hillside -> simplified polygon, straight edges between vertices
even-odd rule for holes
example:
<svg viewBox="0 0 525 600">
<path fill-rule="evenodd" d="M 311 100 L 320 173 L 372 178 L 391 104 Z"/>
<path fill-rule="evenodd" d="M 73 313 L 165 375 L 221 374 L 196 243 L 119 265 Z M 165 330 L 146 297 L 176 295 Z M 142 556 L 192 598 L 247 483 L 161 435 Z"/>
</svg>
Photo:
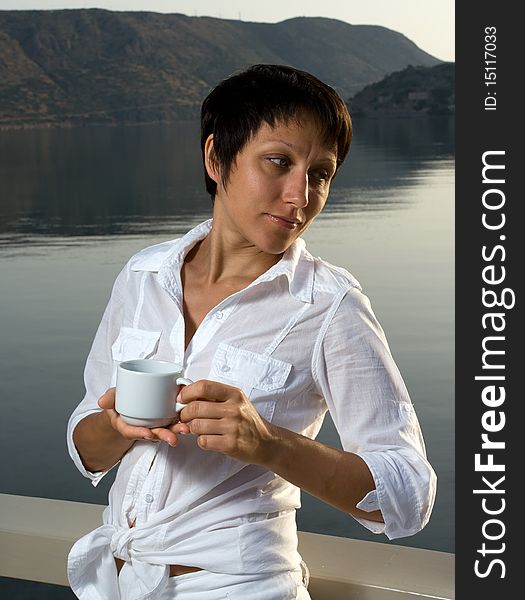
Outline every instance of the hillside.
<svg viewBox="0 0 525 600">
<path fill-rule="evenodd" d="M 84 10 L 34 11 L 0 11 L 0 128 L 13 127 L 151 122 L 166 121 L 196 117 L 203 98 L 218 81 L 235 71 L 257 62 L 289 64 L 312 72 L 335 87 L 343 97 L 348 97 L 391 72 L 402 69 L 409 64 L 431 66 L 440 62 L 421 50 L 402 34 L 377 26 L 352 25 L 328 18 L 296 18 L 273 24 L 143 12 L 115 12 L 89 8 Z"/>
<path fill-rule="evenodd" d="M 443 63 L 432 67 L 418 67 L 410 66 L 401 71 L 392 73 L 379 82 L 369 85 L 348 101 L 349 109 L 353 116 L 388 116 L 449 115 L 454 113 L 455 99 L 455 63 Z"/>
</svg>

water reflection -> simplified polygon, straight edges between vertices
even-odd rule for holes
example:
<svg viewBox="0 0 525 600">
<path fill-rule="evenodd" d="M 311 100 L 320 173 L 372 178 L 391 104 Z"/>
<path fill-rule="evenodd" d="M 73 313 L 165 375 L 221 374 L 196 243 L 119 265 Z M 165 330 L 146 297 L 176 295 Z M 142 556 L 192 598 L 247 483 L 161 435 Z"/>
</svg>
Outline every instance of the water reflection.
<svg viewBox="0 0 525 600">
<path fill-rule="evenodd" d="M 0 181 L 3 192 L 0 213 L 0 247 L 27 245 L 41 242 L 40 236 L 76 236 L 125 235 L 148 233 L 180 232 L 180 224 L 197 215 L 204 218 L 211 213 L 210 200 L 204 189 L 197 122 L 129 127 L 3 132 L 0 150 Z M 409 185 L 421 170 L 433 168 L 437 160 L 453 156 L 453 119 L 448 119 L 392 120 L 361 120 L 354 123 L 355 136 L 349 159 L 335 179 L 325 212 L 350 212 L 406 206 L 407 198 L 393 194 L 393 188 Z"/>
<path fill-rule="evenodd" d="M 2 307 L 0 325 L 4 341 L 0 385 L 5 421 L 10 424 L 0 441 L 0 468 L 3 474 L 2 492 L 105 504 L 113 475 L 109 475 L 96 489 L 81 478 L 64 450 L 64 434 L 67 418 L 83 395 L 82 369 L 115 277 L 130 256 L 142 248 L 181 235 L 210 214 L 210 202 L 203 189 L 196 122 L 166 126 L 2 133 L 0 176 L 3 194 L 0 210 L 0 275 L 2 282 Z M 416 406 L 421 421 L 430 458 L 439 475 L 438 496 L 430 525 L 415 537 L 393 542 L 446 551 L 454 551 L 453 440 L 453 121 L 439 120 L 356 121 L 356 135 L 350 158 L 335 181 L 327 208 L 304 236 L 311 253 L 353 272 L 369 295 Z M 344 514 L 304 494 L 298 521 L 301 530 L 380 541 Z M 340 441 L 328 417 L 318 438 L 334 448 Z M 30 425 L 31 436 L 20 436 Z"/>
</svg>

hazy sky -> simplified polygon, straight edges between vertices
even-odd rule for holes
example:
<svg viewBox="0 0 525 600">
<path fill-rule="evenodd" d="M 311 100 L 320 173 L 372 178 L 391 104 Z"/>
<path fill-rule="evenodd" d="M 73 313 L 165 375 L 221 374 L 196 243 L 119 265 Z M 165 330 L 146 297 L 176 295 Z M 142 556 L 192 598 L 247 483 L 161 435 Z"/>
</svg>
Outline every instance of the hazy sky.
<svg viewBox="0 0 525 600">
<path fill-rule="evenodd" d="M 104 8 L 112 10 L 140 10 L 171 13 L 181 13 L 191 16 L 212 16 L 229 19 L 241 19 L 247 21 L 276 22 L 298 16 L 321 16 L 339 19 L 354 24 L 372 24 L 384 26 L 404 34 L 425 51 L 442 60 L 455 61 L 454 35 L 455 19 L 454 10 L 455 0 L 282 0 L 275 1 L 243 0 L 102 0 L 0 0 L 0 10 L 25 9 L 81 8 Z"/>
</svg>

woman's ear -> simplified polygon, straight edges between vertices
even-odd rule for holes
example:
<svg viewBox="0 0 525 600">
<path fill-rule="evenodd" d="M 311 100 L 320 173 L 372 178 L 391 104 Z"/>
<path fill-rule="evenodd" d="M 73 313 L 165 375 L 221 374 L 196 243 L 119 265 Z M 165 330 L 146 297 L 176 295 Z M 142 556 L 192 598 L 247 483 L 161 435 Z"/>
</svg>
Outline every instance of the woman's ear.
<svg viewBox="0 0 525 600">
<path fill-rule="evenodd" d="M 207 172 L 209 176 L 215 183 L 219 184 L 221 178 L 219 166 L 217 162 L 214 150 L 213 143 L 214 136 L 211 133 L 206 140 L 204 148 L 204 157 L 205 167 Z"/>
</svg>

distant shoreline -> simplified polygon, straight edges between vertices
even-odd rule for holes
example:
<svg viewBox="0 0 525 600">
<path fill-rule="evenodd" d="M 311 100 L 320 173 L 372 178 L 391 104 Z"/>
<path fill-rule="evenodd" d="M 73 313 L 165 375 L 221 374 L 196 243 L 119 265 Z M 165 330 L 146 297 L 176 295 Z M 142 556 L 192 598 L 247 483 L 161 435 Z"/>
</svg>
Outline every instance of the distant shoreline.
<svg viewBox="0 0 525 600">
<path fill-rule="evenodd" d="M 345 101 L 369 85 L 392 73 L 413 65 L 430 68 L 443 62 L 418 48 L 407 36 L 384 27 L 375 25 L 354 25 L 335 19 L 320 17 L 296 17 L 277 23 L 260 23 L 159 13 L 89 9 L 50 11 L 0 11 L 0 129 L 55 128 L 144 123 L 171 122 L 199 116 L 201 102 L 219 81 L 253 64 L 264 63 L 288 64 L 311 72 L 333 87 Z"/>
<path fill-rule="evenodd" d="M 44 122 L 31 122 L 15 124 L 4 123 L 0 122 L 0 131 L 14 131 L 44 129 L 82 129 L 96 127 L 125 127 L 159 125 L 172 125 L 198 121 L 198 114 L 192 118 L 188 117 L 174 120 L 136 121 L 114 122 L 103 122 L 89 121 L 81 123 L 66 120 L 62 121 Z M 414 113 L 406 112 L 408 113 L 376 114 L 358 114 L 352 117 L 354 121 L 363 120 L 378 121 L 384 119 L 393 120 L 391 119 L 429 120 L 437 118 L 454 118 L 456 113 L 444 114 L 428 114 Z"/>
</svg>

